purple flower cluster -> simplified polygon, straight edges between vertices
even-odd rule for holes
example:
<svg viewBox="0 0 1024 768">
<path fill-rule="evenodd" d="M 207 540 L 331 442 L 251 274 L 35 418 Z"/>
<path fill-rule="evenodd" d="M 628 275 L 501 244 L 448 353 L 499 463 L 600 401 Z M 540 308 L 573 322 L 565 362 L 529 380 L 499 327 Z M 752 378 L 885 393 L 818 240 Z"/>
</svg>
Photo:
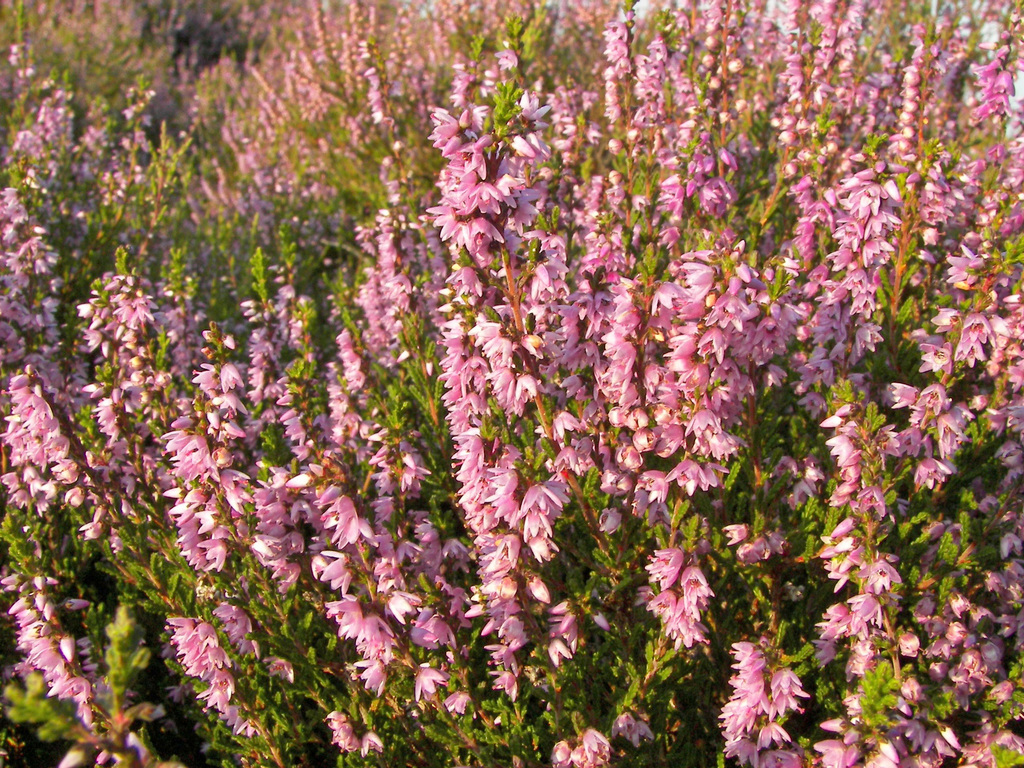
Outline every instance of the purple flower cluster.
<svg viewBox="0 0 1024 768">
<path fill-rule="evenodd" d="M 796 747 L 782 724 L 791 711 L 801 711 L 798 698 L 809 698 L 802 688 L 799 678 L 788 667 L 770 668 L 764 652 L 752 643 L 742 642 L 733 645 L 735 675 L 730 679 L 731 695 L 721 714 L 723 736 L 726 740 L 725 755 L 737 757 L 741 765 L 793 767 L 803 765 L 803 751 Z"/>
<path fill-rule="evenodd" d="M 168 619 L 170 642 L 186 674 L 207 685 L 206 689 L 198 693 L 197 698 L 206 707 L 217 710 L 237 735 L 251 737 L 256 731 L 256 726 L 241 715 L 237 706 L 230 703 L 235 690 L 233 665 L 220 646 L 216 629 L 206 622 L 180 617 L 172 617 Z"/>
</svg>

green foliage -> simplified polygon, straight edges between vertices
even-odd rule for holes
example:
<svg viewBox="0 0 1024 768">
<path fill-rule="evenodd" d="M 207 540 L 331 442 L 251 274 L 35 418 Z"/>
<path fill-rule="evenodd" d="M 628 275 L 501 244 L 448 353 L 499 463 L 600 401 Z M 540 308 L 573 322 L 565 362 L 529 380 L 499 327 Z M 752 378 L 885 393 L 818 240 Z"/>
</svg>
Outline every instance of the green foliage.
<svg viewBox="0 0 1024 768">
<path fill-rule="evenodd" d="M 113 622 L 107 626 L 106 631 L 109 642 L 104 657 L 107 668 L 107 681 L 110 691 L 110 710 L 115 711 L 120 709 L 129 688 L 134 682 L 138 675 L 148 667 L 150 659 L 150 650 L 142 645 L 144 634 L 134 621 L 126 608 L 119 605 Z"/>
<path fill-rule="evenodd" d="M 263 304 L 267 303 L 269 299 L 267 284 L 267 277 L 265 261 L 262 249 L 258 247 L 254 250 L 250 264 L 251 264 L 253 287 L 257 297 Z"/>
<path fill-rule="evenodd" d="M 1024 755 L 1015 750 L 1006 748 L 996 744 L 991 747 L 992 754 L 995 758 L 997 768 L 1017 768 L 1024 765 Z"/>
<path fill-rule="evenodd" d="M 863 694 L 861 698 L 862 719 L 866 727 L 877 733 L 883 733 L 889 728 L 897 701 L 900 685 L 895 676 L 891 665 L 882 661 L 862 677 Z"/>
<path fill-rule="evenodd" d="M 45 741 L 53 741 L 72 738 L 78 728 L 75 707 L 71 702 L 56 699 L 47 695 L 49 690 L 41 674 L 33 673 L 26 678 L 23 687 L 17 683 L 12 683 L 5 687 L 4 694 L 7 703 L 6 714 L 13 722 L 36 724 L 39 737 Z"/>
<path fill-rule="evenodd" d="M 521 113 L 519 101 L 524 91 L 511 81 L 503 81 L 497 84 L 494 103 L 493 120 L 496 134 L 500 137 L 504 136 L 508 129 L 508 125 Z"/>
</svg>

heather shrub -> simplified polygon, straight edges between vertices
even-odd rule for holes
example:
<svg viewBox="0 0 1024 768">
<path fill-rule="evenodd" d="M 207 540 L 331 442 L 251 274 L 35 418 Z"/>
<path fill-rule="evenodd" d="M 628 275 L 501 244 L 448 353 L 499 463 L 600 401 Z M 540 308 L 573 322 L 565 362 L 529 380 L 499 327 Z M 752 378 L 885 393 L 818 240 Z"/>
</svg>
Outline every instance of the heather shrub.
<svg viewBox="0 0 1024 768">
<path fill-rule="evenodd" d="M 189 99 L 187 136 L 146 135 L 144 95 L 125 113 L 61 111 L 72 95 L 32 71 L 30 46 L 15 47 L 6 81 L 0 249 L 0 442 L 8 717 L 62 743 L 66 766 L 88 764 L 510 766 L 1008 766 L 1024 764 L 1023 338 L 1024 148 L 1021 114 L 1021 7 L 830 1 L 700 3 L 638 11 L 603 3 L 373 3 L 295 8 L 256 60 L 207 68 Z"/>
</svg>

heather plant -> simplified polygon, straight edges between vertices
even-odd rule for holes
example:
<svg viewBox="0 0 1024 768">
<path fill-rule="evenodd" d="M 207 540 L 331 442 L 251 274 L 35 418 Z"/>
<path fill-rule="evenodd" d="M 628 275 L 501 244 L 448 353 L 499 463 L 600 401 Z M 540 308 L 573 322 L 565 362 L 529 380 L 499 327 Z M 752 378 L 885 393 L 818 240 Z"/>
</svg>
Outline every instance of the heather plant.
<svg viewBox="0 0 1024 768">
<path fill-rule="evenodd" d="M 198 87 L 191 142 L 150 138 L 135 125 L 144 108 L 112 120 L 95 109 L 78 125 L 59 110 L 70 96 L 32 74 L 28 46 L 13 50 L 0 234 L 4 596 L 16 658 L 10 658 L 9 716 L 71 741 L 64 765 L 184 761 L 254 766 L 400 765 L 869 767 L 1024 765 L 1023 305 L 1024 141 L 1020 99 L 1022 27 L 1020 3 L 926 4 L 848 0 L 778 3 L 732 0 L 647 9 L 600 4 L 433 3 L 429 15 L 398 2 L 308 7 L 257 63 L 210 69 Z M 206 757 L 162 737 L 161 730 L 195 728 Z"/>
</svg>

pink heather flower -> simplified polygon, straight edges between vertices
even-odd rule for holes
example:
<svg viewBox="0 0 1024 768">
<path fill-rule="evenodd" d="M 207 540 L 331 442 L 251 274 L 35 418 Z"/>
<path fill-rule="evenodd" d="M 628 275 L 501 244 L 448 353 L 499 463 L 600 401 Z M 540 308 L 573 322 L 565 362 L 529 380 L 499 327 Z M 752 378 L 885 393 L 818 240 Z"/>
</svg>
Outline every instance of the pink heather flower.
<svg viewBox="0 0 1024 768">
<path fill-rule="evenodd" d="M 393 655 L 394 634 L 386 622 L 379 616 L 372 614 L 364 614 L 361 604 L 352 596 L 326 604 L 328 618 L 334 619 L 338 626 L 339 637 L 353 640 L 364 658 L 389 662 Z M 378 674 L 367 672 L 375 681 L 383 684 L 381 677 L 383 670 Z"/>
<path fill-rule="evenodd" d="M 294 683 L 294 672 L 293 665 L 288 661 L 275 657 L 267 657 L 264 661 L 267 666 L 269 674 L 280 678 L 290 683 Z"/>
<path fill-rule="evenodd" d="M 988 358 L 984 347 L 994 336 L 992 325 L 984 315 L 977 313 L 971 313 L 964 320 L 959 343 L 954 352 L 954 361 L 966 361 L 969 367 L 973 367 L 977 361 L 984 361 Z"/>
<path fill-rule="evenodd" d="M 192 421 L 184 416 L 172 423 L 173 430 L 164 434 L 163 438 L 166 443 L 166 449 L 175 465 L 175 474 L 187 481 L 191 481 L 206 477 L 216 473 L 217 469 L 212 457 L 208 442 L 205 436 L 185 431 L 192 427 Z"/>
<path fill-rule="evenodd" d="M 893 400 L 892 408 L 906 408 L 915 404 L 918 394 L 918 389 L 914 387 L 898 383 L 894 383 L 890 386 L 890 390 Z"/>
<path fill-rule="evenodd" d="M 822 754 L 821 760 L 823 768 L 851 768 L 859 762 L 861 755 L 859 750 L 855 744 L 848 745 L 842 741 L 836 740 L 827 740 L 815 743 L 814 749 Z"/>
<path fill-rule="evenodd" d="M 349 545 L 356 543 L 361 535 L 370 535 L 369 527 L 365 525 L 358 514 L 354 503 L 348 496 L 342 495 L 340 490 L 333 486 L 324 491 L 318 499 L 318 504 L 323 510 L 320 519 L 325 531 L 331 532 L 331 542 L 334 547 L 342 549 Z"/>
<path fill-rule="evenodd" d="M 664 549 L 655 551 L 650 563 L 645 567 L 653 581 L 657 582 L 661 590 L 666 590 L 675 584 L 681 572 L 686 559 L 685 553 L 681 549 L 676 548 L 672 549 Z"/>
<path fill-rule="evenodd" d="M 1011 69 L 1006 66 L 1006 60 L 1010 53 L 1010 48 L 1005 46 L 996 51 L 991 61 L 987 64 L 975 67 L 974 71 L 981 94 L 981 103 L 974 111 L 972 116 L 975 121 L 982 121 L 994 115 L 999 116 L 1005 115 L 1010 111 L 1011 100 L 1015 95 L 1014 75 Z"/>
<path fill-rule="evenodd" d="M 961 245 L 962 256 L 948 255 L 947 260 L 950 266 L 946 277 L 947 282 L 957 287 L 968 289 L 976 282 L 976 276 L 970 273 L 980 269 L 984 266 L 985 260 L 980 258 L 965 245 Z"/>
<path fill-rule="evenodd" d="M 501 70 L 506 71 L 514 69 L 518 66 L 518 59 L 514 51 L 506 49 L 498 52 L 496 55 L 498 61 L 498 65 Z"/>
<path fill-rule="evenodd" d="M 584 731 L 576 748 L 572 750 L 570 759 L 572 764 L 578 768 L 601 768 L 609 763 L 611 756 L 611 749 L 610 744 L 605 736 L 597 730 L 591 728 Z"/>
<path fill-rule="evenodd" d="M 215 629 L 208 623 L 187 618 L 171 617 L 167 623 L 172 630 L 170 641 L 177 651 L 179 659 L 187 674 L 203 679 L 215 670 L 231 664 L 219 645 Z"/>
<path fill-rule="evenodd" d="M 366 757 L 371 751 L 381 754 L 383 753 L 383 743 L 380 737 L 374 731 L 368 731 L 362 738 L 360 742 L 360 752 L 361 756 Z"/>
<path fill-rule="evenodd" d="M 387 673 L 384 663 L 378 660 L 365 659 L 356 663 L 356 667 L 363 670 L 360 674 L 360 678 L 362 679 L 367 690 L 374 692 L 377 697 L 382 696 L 387 679 Z"/>
<path fill-rule="evenodd" d="M 734 546 L 746 540 L 749 535 L 749 527 L 744 524 L 736 524 L 723 527 L 723 531 L 726 533 L 729 545 Z"/>
<path fill-rule="evenodd" d="M 460 715 L 465 714 L 466 709 L 471 701 L 470 695 L 465 692 L 456 692 L 451 694 L 445 699 L 444 704 L 445 708 L 451 713 Z"/>
<path fill-rule="evenodd" d="M 570 745 L 566 740 L 558 741 L 552 751 L 551 760 L 553 768 L 568 768 L 573 765 L 572 758 L 572 750 Z"/>
<path fill-rule="evenodd" d="M 951 345 L 947 343 L 941 346 L 937 346 L 933 344 L 921 344 L 920 346 L 922 353 L 922 364 L 920 368 L 920 372 L 934 372 L 952 373 L 953 365 L 953 354 Z"/>
<path fill-rule="evenodd" d="M 636 718 L 631 713 L 623 713 L 617 717 L 613 724 L 611 732 L 612 738 L 620 736 L 631 742 L 637 748 L 642 740 L 653 741 L 654 735 L 649 726 L 644 720 Z"/>
<path fill-rule="evenodd" d="M 439 615 L 428 609 L 423 609 L 413 623 L 410 632 L 410 638 L 414 644 L 430 649 L 437 649 L 443 645 L 451 647 L 456 647 L 456 639 L 451 626 Z"/>
<path fill-rule="evenodd" d="M 349 566 L 348 556 L 342 553 L 328 550 L 324 550 L 313 557 L 311 568 L 314 578 L 329 584 L 332 591 L 340 592 L 341 596 L 347 596 L 353 576 Z"/>
<path fill-rule="evenodd" d="M 556 668 L 560 666 L 563 659 L 571 659 L 573 655 L 572 651 L 564 641 L 556 637 L 548 643 L 548 652 L 552 665 Z"/>
<path fill-rule="evenodd" d="M 517 676 L 510 671 L 496 671 L 491 673 L 496 678 L 492 688 L 502 691 L 513 701 L 517 700 L 519 690 Z"/>
<path fill-rule="evenodd" d="M 258 659 L 260 654 L 258 644 L 246 638 L 253 630 L 251 620 L 242 608 L 228 603 L 221 603 L 212 613 L 221 621 L 228 638 L 241 654 L 254 654 Z"/>
<path fill-rule="evenodd" d="M 697 643 L 707 642 L 706 628 L 700 621 L 700 613 L 706 608 L 710 598 L 714 596 L 702 571 L 697 566 L 689 566 L 683 571 L 679 581 L 679 586 L 663 591 L 651 599 L 647 609 L 662 618 L 667 636 L 675 641 L 676 647 L 684 646 L 688 648 Z"/>
<path fill-rule="evenodd" d="M 546 584 L 538 577 L 531 577 L 527 584 L 527 591 L 529 595 L 539 602 L 546 604 L 551 603 L 551 594 Z"/>
<path fill-rule="evenodd" d="M 53 464 L 60 464 L 67 456 L 69 448 L 68 438 L 62 435 L 56 414 L 44 394 L 43 383 L 27 375 L 16 375 L 9 380 L 6 393 L 11 403 L 12 415 L 6 417 L 7 429 L 0 437 L 12 449 L 13 455 L 12 459 L 17 465 L 26 464 L 43 467 Z"/>
<path fill-rule="evenodd" d="M 355 734 L 351 723 L 345 715 L 337 711 L 333 711 L 327 716 L 326 721 L 332 732 L 332 742 L 345 752 L 353 752 L 359 749 L 361 745 L 359 738 Z"/>
<path fill-rule="evenodd" d="M 794 711 L 800 709 L 796 698 L 810 696 L 803 691 L 799 678 L 789 668 L 783 668 L 775 671 L 771 677 L 770 688 L 772 702 L 768 712 L 769 718 L 774 719 L 782 716 L 789 711 Z"/>
<path fill-rule="evenodd" d="M 215 628 L 206 622 L 182 617 L 170 617 L 167 621 L 167 627 L 171 630 L 170 645 L 175 648 L 178 660 L 187 675 L 206 683 L 207 687 L 198 696 L 206 708 L 212 708 L 218 711 L 223 719 L 238 734 L 252 735 L 255 731 L 255 726 L 240 715 L 238 707 L 230 703 L 235 690 L 233 673 L 234 665 L 221 648 Z"/>
<path fill-rule="evenodd" d="M 599 526 L 601 531 L 608 534 L 614 533 L 619 527 L 621 523 L 621 514 L 618 510 L 611 508 L 607 508 L 601 512 L 599 519 Z"/>
<path fill-rule="evenodd" d="M 421 664 L 416 676 L 415 683 L 415 698 L 417 702 L 422 698 L 431 699 L 435 694 L 438 685 L 446 685 L 450 676 L 446 673 L 435 669 L 426 664 Z"/>
<path fill-rule="evenodd" d="M 826 441 L 829 446 L 839 468 L 841 469 L 854 466 L 859 462 L 861 454 L 856 448 L 850 438 L 845 435 L 840 434 Z"/>
<path fill-rule="evenodd" d="M 418 607 L 421 603 L 420 598 L 409 593 L 396 590 L 390 594 L 388 601 L 388 610 L 400 624 L 405 624 L 407 615 L 414 613 L 418 613 Z"/>
</svg>

